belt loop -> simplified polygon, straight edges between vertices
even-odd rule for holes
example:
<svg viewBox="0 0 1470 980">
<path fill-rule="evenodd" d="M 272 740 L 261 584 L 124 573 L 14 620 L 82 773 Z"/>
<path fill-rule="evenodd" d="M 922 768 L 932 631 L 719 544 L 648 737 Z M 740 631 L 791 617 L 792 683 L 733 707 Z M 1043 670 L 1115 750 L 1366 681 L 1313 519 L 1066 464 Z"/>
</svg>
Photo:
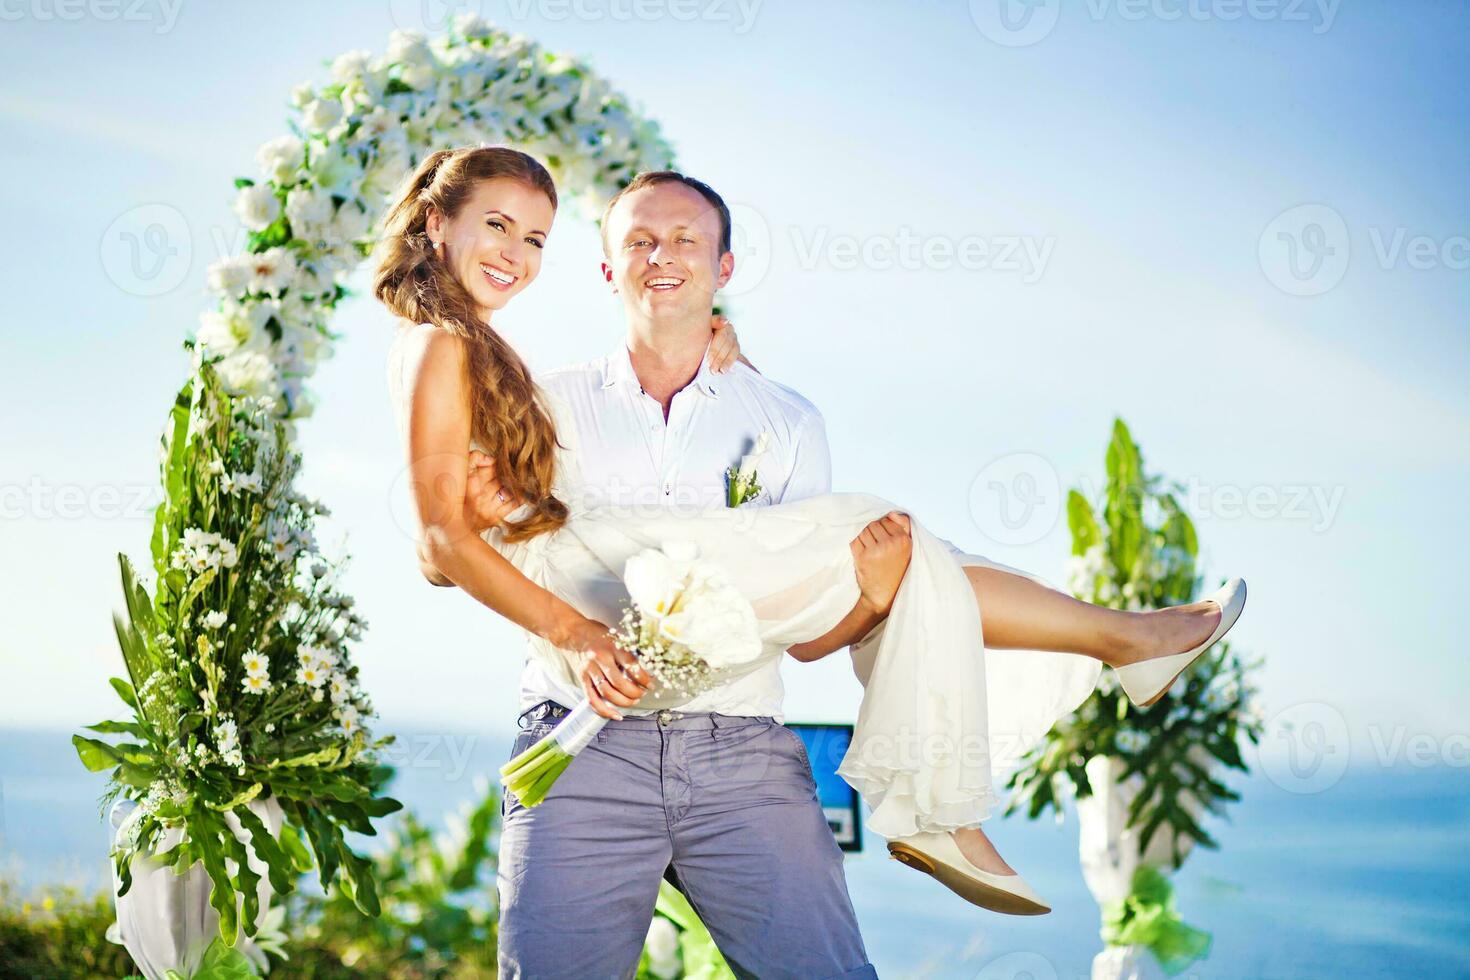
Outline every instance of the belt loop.
<svg viewBox="0 0 1470 980">
<path fill-rule="evenodd" d="M 718 713 L 710 713 L 711 730 L 711 739 L 718 740 L 721 736 L 721 725 L 719 720 L 720 716 Z"/>
</svg>

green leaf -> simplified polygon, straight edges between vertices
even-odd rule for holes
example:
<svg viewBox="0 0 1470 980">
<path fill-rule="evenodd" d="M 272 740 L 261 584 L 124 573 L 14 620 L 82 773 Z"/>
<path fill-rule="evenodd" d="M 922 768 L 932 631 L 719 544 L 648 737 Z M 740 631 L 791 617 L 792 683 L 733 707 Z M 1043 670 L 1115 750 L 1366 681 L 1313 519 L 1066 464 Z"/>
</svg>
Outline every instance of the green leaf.
<svg viewBox="0 0 1470 980">
<path fill-rule="evenodd" d="M 302 818 L 303 826 L 315 857 L 321 886 L 325 889 L 335 876 L 339 862 L 338 848 L 341 837 L 340 830 L 316 809 L 304 805 L 298 808 L 298 815 Z"/>
<path fill-rule="evenodd" d="M 123 761 L 119 753 L 108 743 L 74 734 L 72 741 L 84 766 L 90 771 L 99 772 L 120 765 Z"/>
<path fill-rule="evenodd" d="M 128 734 L 141 738 L 147 737 L 147 733 L 141 725 L 135 723 L 112 721 L 108 720 L 84 727 L 88 730 L 108 734 Z"/>
<path fill-rule="evenodd" d="M 258 976 L 251 961 L 242 952 L 216 939 L 212 941 L 204 954 L 198 971 L 189 980 L 245 980 Z"/>
<path fill-rule="evenodd" d="M 1092 506 L 1078 490 L 1072 488 L 1068 495 L 1068 522 L 1072 537 L 1072 555 L 1082 555 L 1090 548 L 1101 543 L 1102 537 Z"/>
<path fill-rule="evenodd" d="M 148 788 L 157 778 L 157 771 L 151 767 L 140 766 L 124 761 L 117 770 L 116 779 L 124 784 L 140 788 Z"/>
<path fill-rule="evenodd" d="M 239 939 L 239 927 L 235 889 L 225 867 L 220 835 L 229 833 L 228 827 L 208 810 L 197 810 L 187 820 L 189 837 L 198 844 L 202 855 L 202 863 L 211 882 L 210 903 L 219 914 L 220 937 L 227 946 L 234 947 Z"/>
<path fill-rule="evenodd" d="M 257 854 L 266 864 L 271 885 L 276 894 L 284 896 L 293 890 L 293 862 L 291 857 L 270 833 L 264 821 L 248 807 L 241 807 L 234 812 L 249 836 L 251 845 Z"/>
<path fill-rule="evenodd" d="M 251 179 L 242 177 L 240 178 L 235 178 L 234 183 L 235 188 L 239 189 L 254 186 L 255 181 Z"/>
<path fill-rule="evenodd" d="M 220 839 L 229 855 L 236 863 L 236 881 L 239 892 L 243 898 L 242 909 L 243 918 L 241 926 L 245 935 L 255 935 L 260 912 L 258 885 L 261 877 L 249 864 L 247 847 L 231 832 L 226 824 L 227 832 L 221 835 Z"/>
<path fill-rule="evenodd" d="M 290 824 L 284 824 L 279 837 L 279 841 L 283 850 L 291 860 L 297 871 L 304 873 L 311 871 L 315 866 L 310 852 L 301 838 L 300 832 Z"/>
<path fill-rule="evenodd" d="M 339 880 L 344 889 L 362 913 L 374 918 L 382 914 L 371 863 L 358 855 L 349 848 L 339 835 L 338 844 L 342 865 L 343 875 Z"/>
<path fill-rule="evenodd" d="M 108 681 L 124 702 L 137 711 L 139 706 L 133 686 L 126 680 L 116 677 L 112 677 Z"/>
</svg>

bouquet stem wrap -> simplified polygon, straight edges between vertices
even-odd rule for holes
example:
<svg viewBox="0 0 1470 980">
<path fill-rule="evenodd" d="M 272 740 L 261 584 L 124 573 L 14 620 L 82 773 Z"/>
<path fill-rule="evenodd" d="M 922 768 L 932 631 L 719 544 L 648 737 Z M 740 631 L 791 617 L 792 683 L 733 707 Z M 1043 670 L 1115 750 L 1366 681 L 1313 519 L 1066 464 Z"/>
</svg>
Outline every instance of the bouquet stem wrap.
<svg viewBox="0 0 1470 980">
<path fill-rule="evenodd" d="M 583 699 L 552 731 L 500 768 L 502 784 L 527 807 L 536 806 L 544 799 L 547 791 L 579 752 L 589 744 L 607 723 L 607 719 L 595 712 L 589 702 Z"/>
</svg>

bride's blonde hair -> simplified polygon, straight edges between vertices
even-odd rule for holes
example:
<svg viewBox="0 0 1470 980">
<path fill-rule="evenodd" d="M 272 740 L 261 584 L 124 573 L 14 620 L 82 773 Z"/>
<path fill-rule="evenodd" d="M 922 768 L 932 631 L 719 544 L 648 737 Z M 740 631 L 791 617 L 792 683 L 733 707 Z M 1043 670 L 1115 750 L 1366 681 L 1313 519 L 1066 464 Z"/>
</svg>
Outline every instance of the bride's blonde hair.
<svg viewBox="0 0 1470 980">
<path fill-rule="evenodd" d="M 535 158 L 505 145 L 438 150 L 427 156 L 405 181 L 383 223 L 373 287 L 374 295 L 397 315 L 413 323 L 430 323 L 461 339 L 466 353 L 466 382 L 471 394 L 471 432 L 496 460 L 496 476 L 506 492 L 535 506 L 533 512 L 523 519 L 501 525 L 506 541 L 519 541 L 557 529 L 567 520 L 567 506 L 552 494 L 557 443 L 554 427 L 528 367 L 507 341 L 483 320 L 469 291 L 436 254 L 425 228 L 431 206 L 449 220 L 459 212 L 478 181 L 509 177 L 545 194 L 555 210 L 558 196 L 551 176 Z"/>
</svg>

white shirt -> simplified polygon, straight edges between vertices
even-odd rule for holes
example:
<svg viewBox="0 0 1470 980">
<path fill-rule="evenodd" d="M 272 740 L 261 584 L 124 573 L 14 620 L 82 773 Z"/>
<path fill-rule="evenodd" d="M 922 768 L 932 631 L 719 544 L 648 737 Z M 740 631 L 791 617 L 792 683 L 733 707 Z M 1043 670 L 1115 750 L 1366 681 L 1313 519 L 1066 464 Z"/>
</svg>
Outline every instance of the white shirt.
<svg viewBox="0 0 1470 980">
<path fill-rule="evenodd" d="M 831 492 L 831 459 L 823 420 L 817 409 L 798 393 L 737 362 L 723 375 L 709 371 L 706 358 L 692 382 L 673 396 L 666 423 L 660 402 L 642 391 L 623 342 L 608 357 L 551 371 L 537 381 L 558 400 L 558 423 L 576 428 L 567 441 L 576 447 L 567 473 L 559 475 L 558 489 L 585 506 L 651 507 L 698 510 L 726 506 L 726 471 L 750 452 L 762 431 L 770 432 L 770 442 L 756 473 L 764 493 L 744 506 L 792 501 Z M 693 699 L 680 710 L 782 718 L 783 686 L 777 660 L 768 666 Z M 522 673 L 521 710 L 548 699 L 573 707 L 585 694 L 554 679 L 531 656 Z M 634 708 L 623 710 L 628 715 L 647 713 Z"/>
</svg>

